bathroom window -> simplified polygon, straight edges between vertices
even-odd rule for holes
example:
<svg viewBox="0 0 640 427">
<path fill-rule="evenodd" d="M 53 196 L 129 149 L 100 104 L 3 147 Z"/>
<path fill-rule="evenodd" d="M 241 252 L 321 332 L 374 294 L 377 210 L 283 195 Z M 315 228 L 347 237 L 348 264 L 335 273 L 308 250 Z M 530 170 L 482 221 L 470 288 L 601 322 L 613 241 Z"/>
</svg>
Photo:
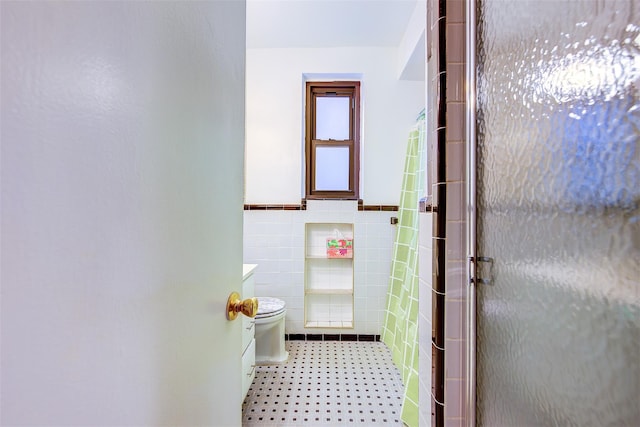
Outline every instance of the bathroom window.
<svg viewBox="0 0 640 427">
<path fill-rule="evenodd" d="M 305 143 L 306 171 L 306 198 L 311 199 L 358 199 L 359 155 L 359 102 L 360 82 L 344 81 L 340 82 L 306 82 L 306 139 Z"/>
</svg>

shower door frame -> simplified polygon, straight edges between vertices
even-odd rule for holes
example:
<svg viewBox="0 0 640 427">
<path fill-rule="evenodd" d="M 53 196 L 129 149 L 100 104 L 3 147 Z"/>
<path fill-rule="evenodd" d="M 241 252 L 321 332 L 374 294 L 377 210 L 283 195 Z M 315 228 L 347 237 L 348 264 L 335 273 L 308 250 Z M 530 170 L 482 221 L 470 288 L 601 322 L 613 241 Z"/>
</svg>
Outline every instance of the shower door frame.
<svg viewBox="0 0 640 427">
<path fill-rule="evenodd" d="M 466 317 L 467 321 L 466 334 L 466 387 L 464 399 L 465 419 L 467 427 L 476 427 L 476 284 L 476 262 L 477 258 L 476 243 L 477 231 L 476 170 L 476 32 L 476 0 L 466 0 L 465 21 L 466 38 L 465 43 L 465 68 L 466 88 L 465 92 L 466 124 L 465 128 L 466 150 L 466 178 L 465 182 L 466 202 L 466 266 L 467 270 Z"/>
</svg>

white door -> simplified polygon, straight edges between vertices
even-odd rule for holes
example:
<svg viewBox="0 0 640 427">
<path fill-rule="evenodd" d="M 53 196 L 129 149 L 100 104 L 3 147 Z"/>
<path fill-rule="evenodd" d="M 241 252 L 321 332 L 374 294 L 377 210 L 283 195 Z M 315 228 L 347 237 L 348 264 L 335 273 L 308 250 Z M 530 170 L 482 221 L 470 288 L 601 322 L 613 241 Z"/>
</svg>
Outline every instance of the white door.
<svg viewBox="0 0 640 427">
<path fill-rule="evenodd" d="M 240 321 L 227 322 L 224 311 L 228 293 L 241 290 L 242 262 L 242 202 L 244 127 L 245 2 L 2 2 L 1 9 L 2 266 L 1 425 L 121 425 L 239 426 L 241 422 L 241 396 Z"/>
</svg>

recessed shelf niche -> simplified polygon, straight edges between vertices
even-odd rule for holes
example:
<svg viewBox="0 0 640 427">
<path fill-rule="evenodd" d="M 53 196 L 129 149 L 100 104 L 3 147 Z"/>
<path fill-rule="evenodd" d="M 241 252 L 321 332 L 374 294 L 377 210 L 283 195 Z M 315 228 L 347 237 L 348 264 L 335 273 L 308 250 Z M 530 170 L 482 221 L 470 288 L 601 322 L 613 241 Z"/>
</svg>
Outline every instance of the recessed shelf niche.
<svg viewBox="0 0 640 427">
<path fill-rule="evenodd" d="M 306 223 L 305 228 L 305 328 L 353 328 L 353 286 L 354 282 L 353 249 L 329 256 L 327 249 L 327 239 L 346 240 L 353 240 L 353 223 Z"/>
</svg>

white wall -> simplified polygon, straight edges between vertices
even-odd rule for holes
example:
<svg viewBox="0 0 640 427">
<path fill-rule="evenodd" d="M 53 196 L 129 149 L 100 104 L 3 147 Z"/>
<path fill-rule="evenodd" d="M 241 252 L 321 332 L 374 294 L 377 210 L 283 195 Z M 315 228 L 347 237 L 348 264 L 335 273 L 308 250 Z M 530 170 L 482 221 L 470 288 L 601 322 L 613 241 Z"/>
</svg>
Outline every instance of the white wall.
<svg viewBox="0 0 640 427">
<path fill-rule="evenodd" d="M 367 204 L 398 204 L 409 129 L 424 106 L 424 82 L 398 80 L 397 48 L 321 48 L 315 49 L 247 49 L 246 156 L 245 203 L 299 203 L 304 194 L 303 188 L 304 108 L 304 75 L 320 76 L 343 75 L 348 77 L 361 76 L 362 86 L 361 187 L 360 197 Z"/>
<path fill-rule="evenodd" d="M 403 37 L 398 47 L 399 56 L 398 67 L 398 74 L 401 79 L 406 80 L 412 80 L 425 81 L 426 53 L 426 21 L 427 15 L 426 4 L 426 0 L 418 0 Z"/>
<path fill-rule="evenodd" d="M 229 350 L 220 347 L 218 330 L 240 326 L 224 319 L 224 299 L 216 300 L 220 283 L 241 282 L 242 172 L 244 129 L 245 6 L 243 2 L 1 2 L 1 171 L 2 175 L 1 366 L 0 424 L 8 426 L 240 425 L 240 357 L 233 358 L 239 380 L 226 388 L 216 369 Z M 236 411 L 219 403 L 230 391 L 238 390 Z M 222 226 L 237 238 L 222 239 L 218 232 Z"/>
<path fill-rule="evenodd" d="M 319 49 L 247 49 L 247 86 L 245 204 L 299 204 L 304 195 L 303 185 L 304 143 L 304 97 L 305 79 L 356 79 L 362 82 L 361 197 L 366 205 L 397 205 L 399 201 L 409 132 L 424 104 L 424 82 L 398 80 L 397 48 L 323 48 Z M 384 313 L 395 229 L 389 222 L 396 212 L 358 211 L 355 202 L 310 201 L 308 211 L 244 211 L 244 262 L 259 264 L 255 274 L 257 295 L 279 297 L 287 302 L 287 333 L 336 333 L 379 334 Z M 304 329 L 304 222 L 354 222 L 354 244 L 357 248 L 354 260 L 354 292 L 355 298 L 354 329 L 340 330 Z"/>
<path fill-rule="evenodd" d="M 386 303 L 394 236 L 396 232 L 396 226 L 390 224 L 390 216 L 397 216 L 397 212 L 380 212 L 358 211 L 356 201 L 308 201 L 308 209 L 304 211 L 244 211 L 244 262 L 259 264 L 255 272 L 255 291 L 257 296 L 269 296 L 282 299 L 287 303 L 286 333 L 310 333 L 380 334 Z M 304 328 L 304 297 L 305 227 L 306 222 L 354 223 L 354 329 L 345 329 Z"/>
</svg>

